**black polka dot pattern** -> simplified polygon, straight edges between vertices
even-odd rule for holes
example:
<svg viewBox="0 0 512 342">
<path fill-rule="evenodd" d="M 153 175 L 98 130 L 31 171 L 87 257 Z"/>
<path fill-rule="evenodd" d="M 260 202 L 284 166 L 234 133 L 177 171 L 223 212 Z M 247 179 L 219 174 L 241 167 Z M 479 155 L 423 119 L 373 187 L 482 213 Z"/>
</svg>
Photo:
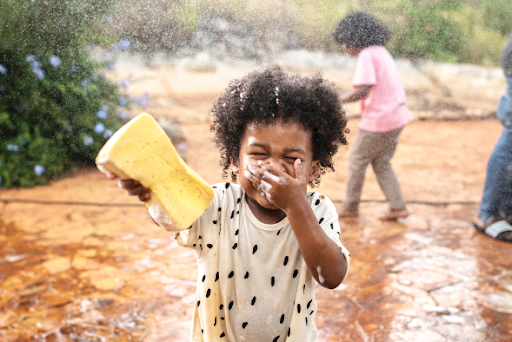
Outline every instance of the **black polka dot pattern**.
<svg viewBox="0 0 512 342">
<path fill-rule="evenodd" d="M 264 312 L 268 318 L 269 330 L 265 332 L 263 340 L 270 342 L 289 341 L 309 331 L 314 327 L 313 317 L 317 308 L 313 298 L 315 285 L 314 281 L 304 264 L 300 251 L 295 253 L 295 245 L 289 243 L 294 234 L 289 225 L 283 222 L 278 229 L 265 231 L 265 235 L 256 235 L 244 225 L 245 221 L 258 227 L 253 221 L 248 221 L 246 216 L 242 217 L 247 209 L 247 202 L 241 200 L 245 194 L 241 192 L 234 193 L 240 186 L 226 182 L 219 185 L 220 189 L 216 191 L 215 205 L 207 209 L 209 216 L 193 227 L 190 237 L 197 237 L 196 241 L 190 241 L 189 246 L 193 243 L 203 251 L 196 250 L 198 257 L 207 257 L 210 266 L 213 258 L 217 258 L 220 267 L 211 269 L 199 268 L 197 308 L 203 315 L 207 307 L 213 309 L 207 321 L 202 323 L 196 333 L 203 332 L 209 339 L 230 340 L 234 338 L 226 331 L 226 327 L 236 322 L 233 332 L 238 333 L 246 339 L 261 327 L 261 321 L 257 315 Z M 309 203 L 315 213 L 318 224 L 333 241 L 339 226 L 332 212 L 325 209 L 332 206 L 329 200 L 323 200 L 321 194 L 310 193 Z M 280 296 L 284 288 L 292 306 L 268 308 L 264 293 Z M 227 283 L 230 290 L 225 294 L 217 289 Z M 234 298 L 244 305 L 242 309 L 234 306 Z M 272 268 L 263 268 L 260 263 L 272 262 Z M 290 327 L 299 323 L 301 328 L 294 328 L 293 338 Z M 240 316 L 235 320 L 229 320 L 232 315 Z M 238 292 L 238 288 L 243 288 L 242 297 Z M 300 282 L 304 284 L 300 295 Z M 225 196 L 223 200 L 219 200 L 218 196 Z M 240 264 L 233 258 L 240 258 Z M 281 247 L 286 240 L 286 248 Z M 219 311 L 215 313 L 215 305 Z M 224 186 L 226 191 L 222 194 Z"/>
</svg>

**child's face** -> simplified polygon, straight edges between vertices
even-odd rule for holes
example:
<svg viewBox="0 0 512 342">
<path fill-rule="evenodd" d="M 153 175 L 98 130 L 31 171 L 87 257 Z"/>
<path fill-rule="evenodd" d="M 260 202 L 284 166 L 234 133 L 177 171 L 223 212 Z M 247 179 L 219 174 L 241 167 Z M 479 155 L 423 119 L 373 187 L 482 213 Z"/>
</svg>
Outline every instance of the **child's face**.
<svg viewBox="0 0 512 342">
<path fill-rule="evenodd" d="M 319 169 L 319 161 L 313 161 L 313 154 L 311 138 L 311 132 L 304 129 L 300 123 L 291 121 L 284 123 L 279 119 L 267 125 L 263 123 L 257 126 L 253 124 L 248 124 L 241 142 L 240 153 L 238 161 L 232 161 L 232 169 L 234 173 L 238 175 L 240 184 L 247 194 L 250 200 L 267 209 L 278 209 L 273 204 L 268 201 L 266 197 L 262 196 L 260 192 L 254 188 L 251 182 L 244 175 L 244 170 L 249 170 L 249 165 L 253 166 L 261 163 L 283 171 L 292 177 L 296 178 L 294 166 L 295 159 L 300 159 L 302 163 L 305 176 L 310 183 L 317 178 Z M 307 183 L 304 186 L 304 192 L 307 192 Z"/>
</svg>

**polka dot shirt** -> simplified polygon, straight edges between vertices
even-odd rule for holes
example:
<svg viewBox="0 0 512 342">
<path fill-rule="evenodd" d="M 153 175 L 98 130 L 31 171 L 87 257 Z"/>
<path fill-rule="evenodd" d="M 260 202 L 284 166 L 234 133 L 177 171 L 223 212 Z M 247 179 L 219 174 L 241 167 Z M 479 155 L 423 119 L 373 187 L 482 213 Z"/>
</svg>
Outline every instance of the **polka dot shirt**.
<svg viewBox="0 0 512 342">
<path fill-rule="evenodd" d="M 175 233 L 178 244 L 196 249 L 198 261 L 198 271 L 197 290 L 193 323 L 192 341 L 272 341 L 315 341 L 317 333 L 314 320 L 317 310 L 315 298 L 316 283 L 303 258 L 296 238 L 287 218 L 276 224 L 263 224 L 253 215 L 244 198 L 245 193 L 239 185 L 228 183 L 220 183 L 213 186 L 215 194 L 213 201 L 203 215 L 188 230 Z M 339 246 L 348 263 L 349 253 L 339 240 L 340 229 L 336 210 L 332 202 L 320 193 L 310 192 L 307 198 L 325 234 Z"/>
</svg>

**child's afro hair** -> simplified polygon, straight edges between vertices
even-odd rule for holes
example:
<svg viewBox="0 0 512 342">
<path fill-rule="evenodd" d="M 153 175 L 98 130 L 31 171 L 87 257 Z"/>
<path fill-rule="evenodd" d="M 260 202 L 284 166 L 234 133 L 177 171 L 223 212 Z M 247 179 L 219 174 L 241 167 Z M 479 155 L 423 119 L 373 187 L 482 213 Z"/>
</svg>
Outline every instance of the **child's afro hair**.
<svg viewBox="0 0 512 342">
<path fill-rule="evenodd" d="M 320 164 L 319 177 L 309 185 L 313 186 L 318 185 L 320 176 L 328 170 L 335 171 L 332 158 L 340 146 L 348 144 L 345 134 L 350 131 L 346 128 L 347 119 L 341 104 L 338 93 L 333 84 L 326 81 L 318 74 L 311 76 L 288 75 L 277 65 L 272 65 L 266 69 L 253 71 L 241 79 L 235 79 L 213 105 L 211 112 L 214 120 L 210 130 L 214 132 L 214 142 L 220 151 L 224 177 L 226 177 L 232 160 L 239 161 L 240 146 L 247 126 L 251 124 L 268 124 L 278 120 L 300 122 L 304 128 L 312 133 L 312 140 L 313 160 L 318 160 Z M 236 175 L 232 174 L 232 180 L 236 182 Z"/>
<path fill-rule="evenodd" d="M 339 22 L 334 34 L 334 38 L 338 43 L 346 45 L 353 48 L 359 48 L 363 49 L 370 46 L 385 46 L 393 34 L 383 22 L 365 12 L 360 11 L 351 13 L 346 16 Z"/>
</svg>

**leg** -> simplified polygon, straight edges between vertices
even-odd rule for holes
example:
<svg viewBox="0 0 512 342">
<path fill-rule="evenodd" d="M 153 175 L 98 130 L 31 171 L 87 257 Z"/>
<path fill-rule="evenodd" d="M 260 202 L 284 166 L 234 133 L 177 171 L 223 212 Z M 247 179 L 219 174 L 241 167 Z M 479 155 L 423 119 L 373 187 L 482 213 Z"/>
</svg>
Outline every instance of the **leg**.
<svg viewBox="0 0 512 342">
<path fill-rule="evenodd" d="M 367 167 L 373 156 L 371 155 L 372 149 L 372 133 L 366 131 L 360 130 L 357 136 L 349 156 L 349 166 L 347 176 L 347 185 L 344 206 L 345 211 L 357 213 L 359 205 Z"/>
<path fill-rule="evenodd" d="M 382 133 L 382 138 L 380 142 L 381 146 L 383 147 L 379 154 L 373 159 L 372 166 L 380 187 L 389 203 L 390 211 L 406 211 L 406 206 L 401 189 L 391 164 L 390 161 L 395 153 L 398 142 L 398 138 L 404 127 L 400 128 L 389 132 Z"/>
<path fill-rule="evenodd" d="M 493 218 L 497 219 L 507 215 L 512 215 L 510 205 L 512 201 L 510 189 L 512 185 L 512 129 L 504 128 L 500 137 L 488 161 L 487 170 L 482 199 L 479 211 L 480 220 L 485 224 L 489 220 Z"/>
</svg>

